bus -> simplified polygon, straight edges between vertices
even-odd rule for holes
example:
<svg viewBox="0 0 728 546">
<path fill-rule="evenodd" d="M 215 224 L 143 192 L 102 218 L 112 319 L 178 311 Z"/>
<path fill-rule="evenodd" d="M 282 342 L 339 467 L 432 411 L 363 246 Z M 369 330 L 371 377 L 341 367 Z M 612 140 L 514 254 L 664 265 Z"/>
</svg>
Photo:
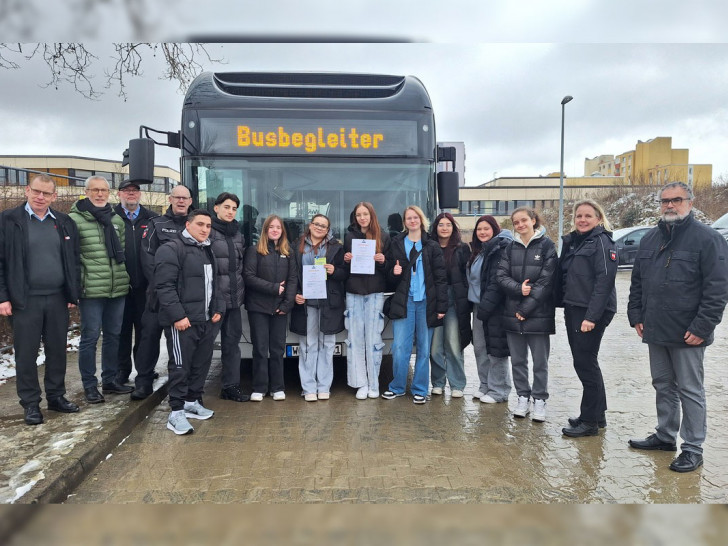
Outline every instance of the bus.
<svg viewBox="0 0 728 546">
<path fill-rule="evenodd" d="M 321 213 L 330 218 L 332 235 L 343 242 L 354 204 L 365 200 L 373 204 L 382 227 L 394 235 L 403 229 L 401 214 L 407 205 L 419 205 L 431 222 L 440 209 L 458 207 L 458 178 L 455 172 L 436 173 L 437 161 L 454 161 L 453 149 L 437 148 L 434 114 L 425 86 L 416 77 L 375 74 L 203 72 L 191 84 L 184 99 L 181 132 L 168 134 L 167 143 L 150 139 L 149 131 L 163 133 L 143 126 L 138 141 L 130 141 L 130 178 L 145 179 L 138 169 L 153 164 L 153 143 L 181 148 L 181 182 L 190 189 L 196 206 L 212 210 L 214 201 L 221 192 L 235 193 L 241 201 L 237 216 L 247 245 L 256 244 L 264 219 L 272 213 L 282 217 L 290 241 L 297 240 L 314 214 Z M 244 334 L 241 343 L 243 359 L 252 356 L 247 316 L 243 313 Z M 345 355 L 346 331 L 337 337 L 336 355 Z M 287 357 L 297 356 L 298 340 L 288 337 Z M 391 328 L 385 328 L 385 340 L 391 340 Z"/>
</svg>

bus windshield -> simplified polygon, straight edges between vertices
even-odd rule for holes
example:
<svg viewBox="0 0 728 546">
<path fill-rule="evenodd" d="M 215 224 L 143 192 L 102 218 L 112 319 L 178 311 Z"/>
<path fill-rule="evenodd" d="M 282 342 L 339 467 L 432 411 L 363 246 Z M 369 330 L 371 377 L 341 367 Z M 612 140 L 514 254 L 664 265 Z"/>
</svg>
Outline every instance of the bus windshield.
<svg viewBox="0 0 728 546">
<path fill-rule="evenodd" d="M 313 216 L 319 213 L 326 215 L 331 221 L 331 232 L 335 238 L 342 240 L 350 223 L 350 214 L 355 204 L 362 201 L 371 201 L 377 214 L 381 227 L 392 235 L 402 231 L 402 212 L 407 205 L 418 205 L 430 219 L 434 216 L 433 167 L 430 162 L 418 160 L 327 160 L 268 158 L 185 158 L 183 166 L 187 180 L 195 181 L 199 206 L 212 210 L 216 198 L 222 191 L 237 194 L 241 202 L 237 215 L 247 245 L 257 243 L 262 223 L 268 215 L 275 214 L 283 218 L 289 240 L 294 241 L 302 234 Z"/>
</svg>

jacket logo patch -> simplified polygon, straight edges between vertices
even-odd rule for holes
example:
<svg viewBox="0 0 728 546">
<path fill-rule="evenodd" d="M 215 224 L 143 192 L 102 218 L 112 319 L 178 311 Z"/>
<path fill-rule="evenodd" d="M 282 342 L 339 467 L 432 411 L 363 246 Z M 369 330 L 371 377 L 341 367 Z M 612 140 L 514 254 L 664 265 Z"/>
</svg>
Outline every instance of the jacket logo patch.
<svg viewBox="0 0 728 546">
<path fill-rule="evenodd" d="M 617 254 L 616 250 L 610 250 L 609 256 L 611 261 L 616 262 L 617 260 Z"/>
<path fill-rule="evenodd" d="M 161 228 L 161 231 L 164 233 L 174 233 L 176 234 L 178 230 L 176 229 L 165 228 Z"/>
<path fill-rule="evenodd" d="M 536 261 L 540 261 L 541 260 L 541 256 L 540 254 L 536 254 L 534 257 L 535 262 Z"/>
<path fill-rule="evenodd" d="M 148 232 L 145 230 L 142 235 L 142 239 L 145 238 L 146 238 Z"/>
</svg>

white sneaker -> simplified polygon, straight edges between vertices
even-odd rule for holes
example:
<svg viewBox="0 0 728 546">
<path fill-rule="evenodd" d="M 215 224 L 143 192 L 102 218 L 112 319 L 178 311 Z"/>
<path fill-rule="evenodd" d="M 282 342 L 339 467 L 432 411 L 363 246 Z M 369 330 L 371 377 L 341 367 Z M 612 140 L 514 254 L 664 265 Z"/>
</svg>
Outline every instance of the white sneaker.
<svg viewBox="0 0 728 546">
<path fill-rule="evenodd" d="M 517 406 L 513 413 L 514 417 L 524 418 L 530 411 L 530 398 L 526 397 L 519 396 Z"/>
<path fill-rule="evenodd" d="M 318 393 L 318 400 L 329 400 L 330 396 L 330 393 L 326 392 L 324 393 Z"/>
<path fill-rule="evenodd" d="M 486 394 L 480 397 L 480 401 L 483 403 L 490 404 L 494 404 L 498 402 L 494 398 L 487 394 Z"/>
<path fill-rule="evenodd" d="M 285 400 L 285 392 L 283 391 L 277 391 L 273 393 L 272 397 L 274 401 L 281 401 Z"/>
<path fill-rule="evenodd" d="M 378 390 L 370 390 L 368 393 L 368 397 L 372 399 L 379 398 L 380 394 Z"/>
<path fill-rule="evenodd" d="M 360 387 L 357 391 L 355 396 L 357 400 L 364 400 L 368 397 L 367 396 L 368 387 L 364 386 L 365 387 Z"/>
<path fill-rule="evenodd" d="M 258 402 L 262 401 L 264 396 L 263 393 L 253 392 L 250 397 L 250 401 Z"/>
<path fill-rule="evenodd" d="M 442 395 L 443 393 L 443 388 L 441 387 L 433 387 L 431 393 L 433 395 Z"/>
<path fill-rule="evenodd" d="M 454 398 L 462 398 L 464 395 L 463 391 L 455 389 L 451 391 L 451 397 Z"/>
<path fill-rule="evenodd" d="M 478 390 L 473 396 L 473 398 L 482 399 L 485 395 L 486 394 Z"/>
<path fill-rule="evenodd" d="M 185 416 L 189 418 L 201 420 L 205 420 L 210 418 L 214 415 L 214 411 L 206 408 L 198 401 L 191 402 L 187 401 L 184 404 L 184 408 Z"/>
<path fill-rule="evenodd" d="M 183 435 L 193 433 L 194 429 L 188 421 L 184 410 L 179 410 L 175 411 L 171 411 L 168 420 L 166 427 L 178 435 Z"/>
<path fill-rule="evenodd" d="M 317 401 L 318 399 L 317 394 L 315 393 L 306 393 L 304 396 L 305 401 L 310 402 Z"/>
<path fill-rule="evenodd" d="M 546 400 L 535 399 L 534 404 L 533 411 L 531 417 L 533 421 L 540 422 L 544 422 L 546 419 Z"/>
</svg>

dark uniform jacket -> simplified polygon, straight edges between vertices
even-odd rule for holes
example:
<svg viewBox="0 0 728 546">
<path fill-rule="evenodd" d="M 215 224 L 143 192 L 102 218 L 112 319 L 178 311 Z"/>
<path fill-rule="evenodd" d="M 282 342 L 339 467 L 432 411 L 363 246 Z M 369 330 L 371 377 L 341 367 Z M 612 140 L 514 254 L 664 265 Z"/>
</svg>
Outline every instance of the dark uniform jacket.
<svg viewBox="0 0 728 546">
<path fill-rule="evenodd" d="M 469 345 L 472 339 L 471 318 L 472 305 L 468 299 L 468 283 L 466 271 L 468 261 L 470 254 L 470 246 L 466 243 L 460 243 L 453 254 L 450 267 L 446 267 L 446 272 L 448 288 L 452 288 L 454 295 L 454 301 L 455 309 L 458 320 L 458 325 L 461 350 Z"/>
<path fill-rule="evenodd" d="M 326 245 L 326 264 L 334 264 L 334 273 L 327 276 L 326 287 L 328 299 L 315 301 L 320 310 L 320 318 L 319 329 L 321 333 L 329 335 L 338 333 L 344 330 L 344 319 L 345 301 L 344 282 L 349 274 L 343 260 L 344 249 L 340 242 L 330 237 Z M 307 303 L 302 305 L 295 304 L 291 314 L 290 331 L 305 336 L 307 332 Z M 299 251 L 299 242 L 294 243 L 298 287 L 297 293 L 302 295 L 302 256 Z"/>
<path fill-rule="evenodd" d="M 353 274 L 349 274 L 346 283 L 346 292 L 361 295 L 366 295 L 376 293 L 382 293 L 386 291 L 386 261 L 381 264 L 375 262 L 375 272 L 373 275 Z M 344 239 L 344 253 L 351 252 L 352 244 L 352 240 L 357 239 L 365 239 L 365 236 L 357 226 L 349 226 Z M 390 248 L 390 236 L 385 232 L 381 232 L 381 253 L 387 256 Z M 346 264 L 346 268 L 350 269 L 350 264 Z"/>
<path fill-rule="evenodd" d="M 557 267 L 557 256 L 555 246 L 542 230 L 534 235 L 526 247 L 518 238 L 510 242 L 502 254 L 496 277 L 498 283 L 506 297 L 503 316 L 505 331 L 526 334 L 555 334 L 555 310 L 553 294 L 554 273 Z M 527 278 L 532 288 L 529 296 L 523 296 L 521 285 Z M 527 319 L 523 321 L 516 318 L 516 312 Z"/>
<path fill-rule="evenodd" d="M 277 251 L 273 243 L 269 243 L 269 254 L 264 256 L 258 253 L 256 245 L 246 249 L 244 260 L 243 274 L 246 286 L 245 297 L 245 306 L 248 311 L 274 315 L 277 309 L 284 313 L 289 313 L 294 305 L 297 286 L 297 280 L 296 261 L 293 255 L 286 257 Z M 285 291 L 279 295 L 279 286 L 281 281 L 285 281 Z"/>
<path fill-rule="evenodd" d="M 226 303 L 226 309 L 239 309 L 243 304 L 244 300 L 245 286 L 243 276 L 243 262 L 245 246 L 245 241 L 239 229 L 239 223 L 235 220 L 229 224 L 213 217 L 210 239 L 217 262 L 219 273 L 219 293 Z M 228 235 L 224 234 L 227 229 Z"/>
<path fill-rule="evenodd" d="M 125 227 L 125 265 L 130 278 L 130 285 L 133 290 L 145 290 L 148 285 L 148 281 L 143 272 L 140 255 L 142 246 L 142 235 L 148 226 L 149 220 L 159 215 L 140 205 L 138 215 L 133 221 L 128 218 L 121 204 L 117 204 L 114 208 L 114 212 L 123 220 Z"/>
<path fill-rule="evenodd" d="M 611 237 L 611 233 L 605 230 L 603 226 L 597 226 L 585 237 L 580 237 L 575 231 L 563 237 L 562 255 L 559 260 L 559 272 L 556 283 L 559 289 L 556 294 L 561 294 L 557 305 L 565 304 L 587 309 L 584 319 L 596 323 L 601 319 L 604 311 L 617 312 L 617 306 L 615 282 L 618 263 L 616 246 Z"/>
<path fill-rule="evenodd" d="M 684 337 L 687 331 L 704 339 L 703 347 L 711 344 L 714 338 L 714 329 L 720 323 L 728 297 L 728 244 L 716 230 L 697 221 L 691 213 L 685 219 L 673 224 L 670 230 L 662 220 L 642 238 L 632 272 L 627 316 L 631 325 L 643 324 L 643 342 L 662 346 L 685 347 Z"/>
<path fill-rule="evenodd" d="M 436 327 L 442 325 L 443 321 L 437 318 L 437 314 L 446 314 L 448 307 L 447 280 L 442 251 L 438 243 L 431 239 L 424 231 L 422 237 L 422 265 L 424 269 L 427 323 L 428 327 Z M 412 270 L 409 258 L 405 251 L 404 240 L 407 234 L 402 232 L 392 240 L 389 254 L 386 261 L 387 267 L 387 279 L 394 291 L 391 297 L 388 315 L 389 319 L 398 319 L 407 317 L 407 303 L 409 294 Z M 398 260 L 403 272 L 398 276 L 394 275 L 392 271 Z"/>
<path fill-rule="evenodd" d="M 206 245 L 181 235 L 176 239 L 165 243 L 156 251 L 154 280 L 159 304 L 159 321 L 162 326 L 169 326 L 186 317 L 192 323 L 204 323 L 211 319 L 215 313 L 224 314 L 225 310 L 224 302 L 217 293 L 217 267 L 210 243 Z M 207 301 L 205 264 L 209 264 L 212 277 L 212 290 L 208 306 Z"/>
<path fill-rule="evenodd" d="M 0 302 L 10 301 L 14 309 L 25 309 L 29 290 L 28 281 L 27 258 L 30 251 L 28 239 L 28 225 L 29 217 L 24 204 L 0 213 Z M 65 278 L 63 291 L 68 303 L 77 304 L 81 293 L 80 240 L 76 224 L 65 214 L 50 208 L 55 218 L 56 229 L 61 242 L 61 255 Z"/>
<path fill-rule="evenodd" d="M 483 262 L 481 267 L 480 292 L 480 301 L 478 305 L 478 318 L 482 321 L 487 350 L 487 354 L 497 357 L 504 357 L 511 356 L 507 342 L 506 332 L 503 326 L 503 317 L 505 301 L 505 296 L 496 279 L 496 275 L 501 257 L 506 247 L 510 244 L 510 239 L 498 236 L 484 243 L 481 251 Z"/>
</svg>

